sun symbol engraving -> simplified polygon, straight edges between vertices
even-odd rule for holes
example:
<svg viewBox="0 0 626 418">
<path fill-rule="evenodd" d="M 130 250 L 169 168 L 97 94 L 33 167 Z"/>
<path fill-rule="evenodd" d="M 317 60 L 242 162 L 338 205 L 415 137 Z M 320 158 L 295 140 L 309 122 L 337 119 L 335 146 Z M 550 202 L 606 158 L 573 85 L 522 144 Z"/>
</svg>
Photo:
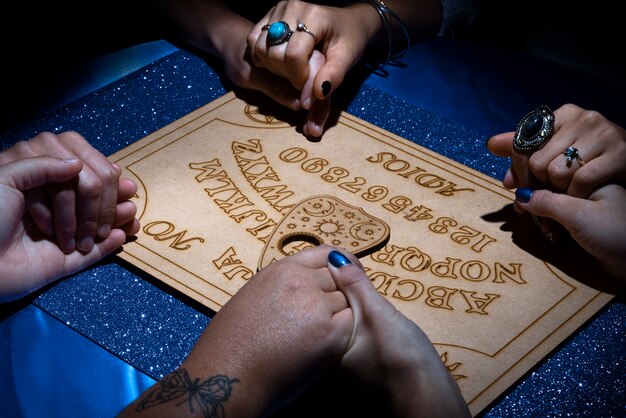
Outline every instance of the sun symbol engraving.
<svg viewBox="0 0 626 418">
<path fill-rule="evenodd" d="M 351 212 L 345 212 L 344 216 L 345 216 L 346 219 L 352 219 L 356 217 L 356 214 L 355 213 L 350 211 Z"/>
<path fill-rule="evenodd" d="M 261 113 L 258 107 L 253 106 L 249 105 L 245 105 L 244 114 L 251 120 L 257 123 L 265 125 L 286 125 L 286 123 L 280 120 L 275 118 L 274 116 Z"/>
<path fill-rule="evenodd" d="M 292 223 L 289 223 L 287 226 L 288 229 L 295 229 L 297 227 L 296 224 Z"/>
<path fill-rule="evenodd" d="M 343 225 L 339 222 L 326 219 L 321 220 L 323 221 L 317 223 L 315 226 L 320 235 L 329 236 L 334 236 L 341 233 L 345 229 Z"/>
</svg>

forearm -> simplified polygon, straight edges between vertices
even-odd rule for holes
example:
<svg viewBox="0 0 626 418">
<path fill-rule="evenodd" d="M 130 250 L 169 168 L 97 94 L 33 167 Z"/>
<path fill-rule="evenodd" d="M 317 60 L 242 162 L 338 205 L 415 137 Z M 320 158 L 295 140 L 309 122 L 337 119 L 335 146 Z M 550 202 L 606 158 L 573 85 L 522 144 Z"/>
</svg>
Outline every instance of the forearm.
<svg viewBox="0 0 626 418">
<path fill-rule="evenodd" d="M 220 339 L 208 328 L 201 337 L 190 354 L 179 368 L 161 379 L 142 394 L 119 414 L 118 418 L 133 417 L 150 417 L 161 418 L 167 416 L 186 417 L 245 417 L 262 416 L 269 403 L 265 385 L 257 385 L 257 380 L 251 377 L 248 371 L 243 369 L 244 365 L 249 363 L 242 359 L 228 359 L 238 347 L 226 347 L 228 338 Z"/>
<path fill-rule="evenodd" d="M 357 10 L 360 14 L 358 22 L 363 22 L 362 26 L 366 29 L 368 38 L 367 45 L 370 57 L 381 55 L 375 60 L 382 59 L 383 63 L 404 51 L 414 43 L 418 41 L 437 34 L 440 29 L 442 14 L 439 0 L 408 1 L 404 0 L 362 0 L 348 5 L 352 13 Z"/>
<path fill-rule="evenodd" d="M 160 19 L 167 29 L 169 36 L 190 46 L 222 59 L 228 42 L 233 42 L 233 33 L 243 33 L 243 39 L 245 43 L 245 36 L 254 24 L 233 11 L 222 0 L 161 0 L 158 5 Z"/>
</svg>

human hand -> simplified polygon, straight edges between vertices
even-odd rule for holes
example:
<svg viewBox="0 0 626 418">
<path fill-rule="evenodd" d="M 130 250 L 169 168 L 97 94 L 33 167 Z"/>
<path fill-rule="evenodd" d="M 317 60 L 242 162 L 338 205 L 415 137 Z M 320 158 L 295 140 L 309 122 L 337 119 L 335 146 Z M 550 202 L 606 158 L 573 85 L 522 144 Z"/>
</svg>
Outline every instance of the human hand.
<svg viewBox="0 0 626 418">
<path fill-rule="evenodd" d="M 24 190 L 26 210 L 43 235 L 48 238 L 55 237 L 58 245 L 65 254 L 70 254 L 77 249 L 86 253 L 92 251 L 96 239 L 106 239 L 113 228 L 125 228 L 131 235 L 137 226 L 134 219 L 136 208 L 129 200 L 136 191 L 136 185 L 130 179 L 120 178 L 121 168 L 110 162 L 78 133 L 69 131 L 58 134 L 43 132 L 29 140 L 19 142 L 7 150 L 0 153 L 0 165 L 34 156 L 49 156 L 61 159 L 79 159 L 82 163 L 82 168 L 76 177 L 62 182 L 47 182 Z"/>
<path fill-rule="evenodd" d="M 330 98 L 323 100 L 314 100 L 313 95 L 314 77 L 325 62 L 324 56 L 318 51 L 313 51 L 307 62 L 307 72 L 310 68 L 309 78 L 305 82 L 301 89 L 295 89 L 287 79 L 273 73 L 265 68 L 258 67 L 253 64 L 246 50 L 245 37 L 249 32 L 252 24 L 246 20 L 238 17 L 233 20 L 237 23 L 228 28 L 228 42 L 221 43 L 218 52 L 221 58 L 226 76 L 238 87 L 259 91 L 283 106 L 296 111 L 304 107 L 308 112 L 303 128 L 303 134 L 310 136 L 317 137 L 321 136 L 325 124 L 330 112 Z"/>
<path fill-rule="evenodd" d="M 308 3 L 297 0 L 287 1 L 283 0 L 277 3 L 254 27 L 248 36 L 248 49 L 253 62 L 259 67 L 266 68 L 290 81 L 296 89 L 301 90 L 309 75 L 308 62 L 315 47 L 325 55 L 326 63 L 317 75 L 314 90 L 315 96 L 320 99 L 327 97 L 333 87 L 340 85 L 349 69 L 360 60 L 367 45 L 381 30 L 382 24 L 376 12 L 370 5 L 363 3 L 339 8 Z M 277 21 L 285 21 L 293 32 L 288 42 L 268 46 L 267 40 L 268 30 L 263 28 Z M 299 24 L 303 24 L 307 31 L 299 29 Z M 308 101 L 303 101 L 303 107 L 307 108 Z M 328 83 L 328 87 L 323 87 L 323 83 Z"/>
<path fill-rule="evenodd" d="M 454 379 L 443 363 L 433 345 L 421 328 L 396 309 L 389 301 L 379 294 L 356 257 L 343 251 L 330 253 L 328 267 L 339 289 L 345 294 L 354 315 L 354 326 L 349 346 L 341 361 L 341 366 L 348 370 L 358 379 L 374 386 L 383 388 L 398 416 L 451 417 L 470 416 L 469 410 Z"/>
<path fill-rule="evenodd" d="M 508 188 L 526 187 L 545 188 L 577 197 L 586 198 L 598 187 L 611 182 L 626 183 L 626 130 L 608 120 L 598 112 L 583 109 L 573 104 L 566 104 L 554 111 L 555 120 L 553 134 L 544 146 L 529 156 L 511 151 L 514 132 L 504 133 L 491 137 L 487 144 L 490 151 L 496 155 L 512 158 L 512 165 L 507 172 L 503 181 L 504 186 Z M 582 160 L 574 158 L 568 163 L 564 151 L 571 146 L 576 147 Z"/>
<path fill-rule="evenodd" d="M 219 55 L 223 65 L 225 74 L 234 84 L 241 88 L 259 91 L 283 106 L 293 110 L 300 110 L 302 106 L 300 100 L 301 90 L 293 87 L 289 81 L 282 77 L 273 73 L 267 69 L 254 65 L 247 51 L 246 37 L 254 24 L 242 18 L 237 18 L 238 23 L 227 32 L 228 42 L 220 43 Z"/>
<path fill-rule="evenodd" d="M 78 178 L 86 165 L 78 158 L 61 159 L 47 156 L 37 156 L 17 159 L 0 165 L 0 211 L 3 215 L 0 228 L 0 303 L 17 299 L 59 278 L 76 272 L 98 261 L 118 248 L 124 243 L 127 234 L 135 234 L 139 227 L 134 215 L 136 210 L 132 202 L 120 202 L 111 229 L 105 238 L 96 242 L 87 253 L 75 251 L 65 254 L 53 240 L 43 235 L 35 221 L 28 213 L 25 193 L 47 185 L 69 183 Z M 64 210 L 70 206 L 54 206 L 50 216 L 56 217 L 56 209 Z M 120 193 L 119 198 L 124 198 L 124 193 Z"/>
<path fill-rule="evenodd" d="M 347 73 L 361 58 L 368 44 L 375 38 L 381 27 L 381 22 L 375 10 L 369 5 L 364 3 L 351 5 L 341 8 L 316 5 L 296 0 L 279 2 L 266 16 L 257 23 L 248 35 L 248 51 L 253 63 L 258 67 L 267 69 L 289 81 L 296 90 L 301 91 L 300 103 L 304 109 L 311 110 L 309 120 L 305 126 L 305 133 L 311 136 L 321 136 L 330 108 L 329 97 L 332 91 L 342 83 Z M 288 42 L 271 46 L 267 44 L 267 25 L 277 21 L 285 21 L 293 32 Z M 314 54 L 320 51 L 323 55 L 323 59 L 316 58 Z M 312 88 L 305 89 L 307 82 Z M 315 27 L 309 26 L 308 22 Z"/>
<path fill-rule="evenodd" d="M 553 192 L 546 190 L 534 190 L 526 188 L 516 189 L 516 202 L 525 210 L 537 216 L 554 220 L 563 226 L 580 246 L 597 260 L 601 266 L 614 277 L 626 282 L 626 190 L 621 186 L 614 184 L 608 184 L 596 190 L 586 199 Z"/>
<path fill-rule="evenodd" d="M 268 265 L 247 282 L 215 315 L 181 366 L 191 378 L 204 382 L 219 376 L 225 384 L 216 389 L 220 393 L 205 393 L 214 402 L 212 407 L 224 410 L 224 416 L 264 416 L 280 407 L 302 391 L 327 368 L 338 362 L 347 348 L 353 324 L 353 317 L 344 294 L 338 290 L 325 264 L 331 247 L 324 245 L 304 250 Z M 157 416 L 181 414 L 180 408 L 188 408 L 188 403 L 170 402 L 159 396 L 159 383 L 146 396 L 142 395 L 134 405 L 152 405 L 141 412 Z M 226 392 L 229 399 L 223 399 Z"/>
</svg>

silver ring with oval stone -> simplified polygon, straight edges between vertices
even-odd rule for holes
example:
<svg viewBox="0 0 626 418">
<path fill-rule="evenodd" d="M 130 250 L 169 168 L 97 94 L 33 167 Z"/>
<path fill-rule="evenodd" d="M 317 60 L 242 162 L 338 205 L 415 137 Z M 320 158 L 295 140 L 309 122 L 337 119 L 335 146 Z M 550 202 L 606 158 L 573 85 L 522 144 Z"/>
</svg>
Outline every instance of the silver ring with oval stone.
<svg viewBox="0 0 626 418">
<path fill-rule="evenodd" d="M 547 105 L 543 105 L 524 116 L 518 125 L 513 142 L 513 150 L 519 153 L 532 153 L 541 148 L 550 138 L 553 132 L 555 117 L 551 109 Z"/>
</svg>

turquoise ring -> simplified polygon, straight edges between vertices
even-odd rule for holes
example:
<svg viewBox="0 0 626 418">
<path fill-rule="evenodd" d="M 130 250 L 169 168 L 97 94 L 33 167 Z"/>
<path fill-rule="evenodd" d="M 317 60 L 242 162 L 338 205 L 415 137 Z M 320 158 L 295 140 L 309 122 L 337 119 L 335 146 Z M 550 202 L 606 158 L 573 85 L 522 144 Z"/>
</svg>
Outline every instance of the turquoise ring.
<svg viewBox="0 0 626 418">
<path fill-rule="evenodd" d="M 277 21 L 268 26 L 267 27 L 268 34 L 267 35 L 267 40 L 268 46 L 272 46 L 281 44 L 287 42 L 290 38 L 293 33 L 289 26 L 286 22 L 282 21 Z"/>
</svg>

